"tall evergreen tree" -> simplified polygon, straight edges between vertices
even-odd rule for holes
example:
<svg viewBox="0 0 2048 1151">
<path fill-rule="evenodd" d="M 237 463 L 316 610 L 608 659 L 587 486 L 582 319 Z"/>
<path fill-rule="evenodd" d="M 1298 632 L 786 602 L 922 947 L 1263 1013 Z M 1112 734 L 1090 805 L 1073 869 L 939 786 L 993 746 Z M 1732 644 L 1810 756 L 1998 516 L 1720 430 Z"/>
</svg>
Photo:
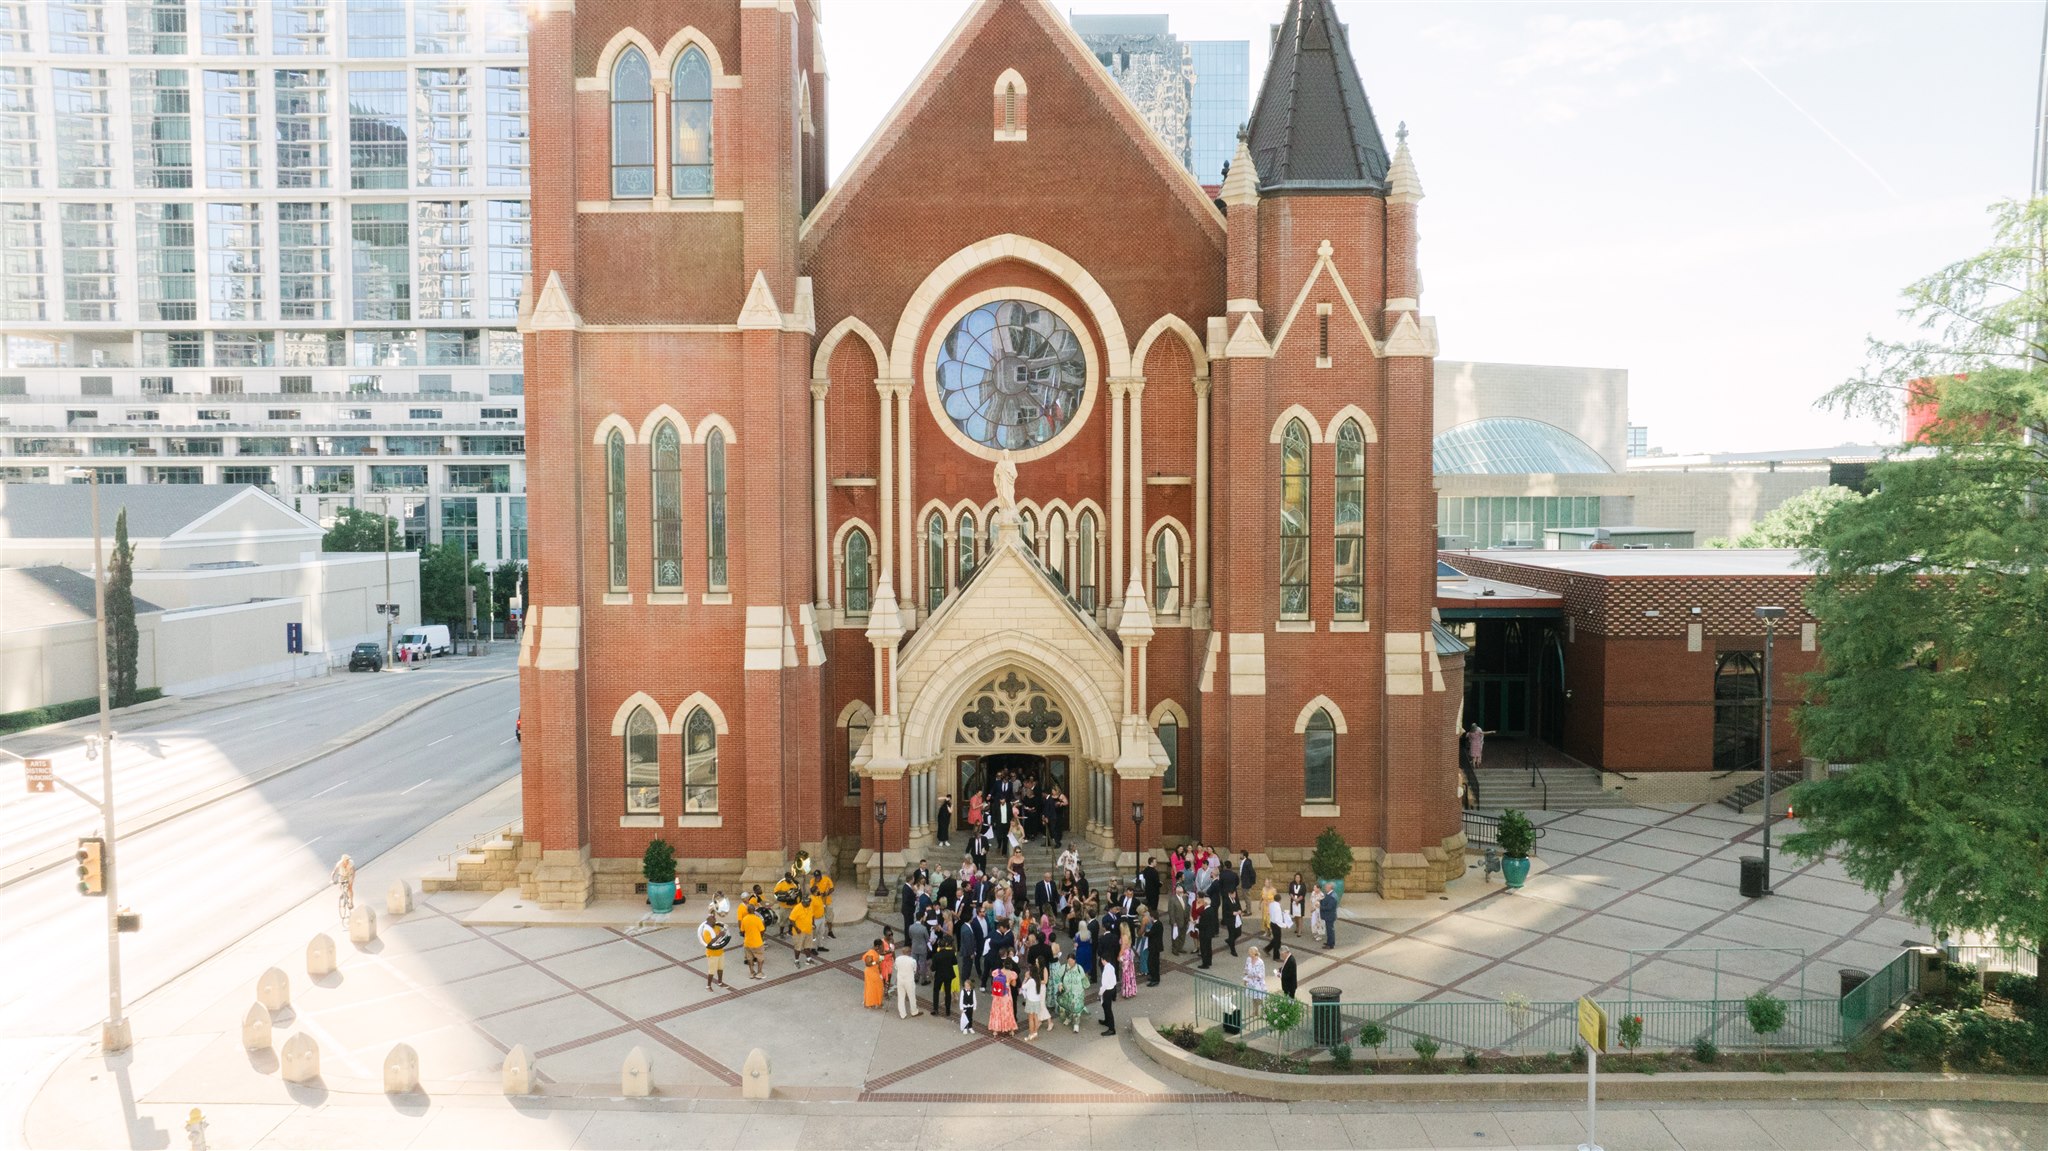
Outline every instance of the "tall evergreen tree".
<svg viewBox="0 0 2048 1151">
<path fill-rule="evenodd" d="M 113 548 L 105 579 L 105 604 L 108 634 L 109 691 L 111 707 L 126 707 L 136 702 L 138 686 L 139 640 L 133 591 L 133 545 L 129 542 L 126 508 L 117 515 Z"/>
<path fill-rule="evenodd" d="M 1818 619 L 1822 662 L 1798 721 L 1805 753 L 1850 769 L 1798 788 L 1791 798 L 1804 825 L 1786 847 L 1808 857 L 1839 851 L 1849 874 L 1871 891 L 1899 890 L 1905 911 L 1941 930 L 1986 932 L 2048 952 L 2048 625 L 2048 450 L 2038 429 L 2048 425 L 2048 296 L 2038 261 L 2048 225 L 2048 200 L 1998 207 L 1995 244 L 1908 287 L 1906 311 L 1924 334 L 1902 343 L 1873 342 L 1870 368 L 1831 394 L 1838 407 L 1897 415 L 1901 401 L 1939 404 L 1927 458 L 1893 460 L 1873 468 L 1868 498 L 1838 502 L 1818 520 L 1807 545 L 1818 569 L 1807 603 Z M 2048 977 L 2038 988 L 2048 1008 Z"/>
</svg>

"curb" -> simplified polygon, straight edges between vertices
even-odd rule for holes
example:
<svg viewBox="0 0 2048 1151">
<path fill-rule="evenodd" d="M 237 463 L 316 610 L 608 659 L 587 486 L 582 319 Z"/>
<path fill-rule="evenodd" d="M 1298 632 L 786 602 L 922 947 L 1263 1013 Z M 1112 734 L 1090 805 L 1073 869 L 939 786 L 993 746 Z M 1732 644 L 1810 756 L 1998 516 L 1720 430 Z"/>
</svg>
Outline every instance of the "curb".
<svg viewBox="0 0 2048 1151">
<path fill-rule="evenodd" d="M 516 677 L 516 671 L 456 686 L 401 704 L 358 726 L 326 741 L 304 756 L 261 775 L 223 783 L 197 795 L 160 807 L 121 825 L 117 839 L 141 833 L 300 768 L 357 743 L 425 707 L 457 693 Z M 71 854 L 60 850 L 38 859 L 20 862 L 0 872 L 0 891 L 71 859 Z"/>
<path fill-rule="evenodd" d="M 2048 1077 L 1913 1073 L 1753 1072 L 1687 1072 L 1662 1074 L 1606 1073 L 1599 1080 L 1600 1099 L 1614 1101 L 1869 1100 L 2048 1104 Z M 1296 1075 L 1240 1069 L 1202 1059 L 1166 1040 L 1147 1017 L 1133 1021 L 1138 1048 L 1159 1067 L 1205 1085 L 1263 1099 L 1290 1101 L 1379 1102 L 1463 1102 L 1480 1101 L 1567 1102 L 1585 1099 L 1587 1078 L 1577 1074 L 1485 1075 Z"/>
</svg>

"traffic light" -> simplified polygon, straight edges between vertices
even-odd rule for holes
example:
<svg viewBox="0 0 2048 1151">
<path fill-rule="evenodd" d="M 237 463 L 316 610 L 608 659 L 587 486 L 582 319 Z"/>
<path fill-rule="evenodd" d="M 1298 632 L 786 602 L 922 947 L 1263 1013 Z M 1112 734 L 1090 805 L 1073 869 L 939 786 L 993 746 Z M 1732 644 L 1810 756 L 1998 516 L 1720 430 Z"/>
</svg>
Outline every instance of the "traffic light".
<svg viewBox="0 0 2048 1151">
<path fill-rule="evenodd" d="M 77 861 L 78 889 L 82 895 L 104 896 L 105 892 L 104 863 L 105 840 L 97 837 L 83 837 L 78 840 L 78 847 L 75 857 Z"/>
</svg>

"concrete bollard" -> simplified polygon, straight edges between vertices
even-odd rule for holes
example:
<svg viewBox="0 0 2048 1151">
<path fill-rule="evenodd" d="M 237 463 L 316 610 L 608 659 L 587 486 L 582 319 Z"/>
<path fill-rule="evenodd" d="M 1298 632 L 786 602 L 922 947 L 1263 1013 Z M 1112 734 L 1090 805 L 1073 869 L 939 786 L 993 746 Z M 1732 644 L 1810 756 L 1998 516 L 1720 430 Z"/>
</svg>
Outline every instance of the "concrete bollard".
<svg viewBox="0 0 2048 1151">
<path fill-rule="evenodd" d="M 309 977 L 318 978 L 334 972 L 337 966 L 335 941 L 328 935 L 321 933 L 315 935 L 308 945 L 306 953 L 306 963 Z"/>
<path fill-rule="evenodd" d="M 318 1045 L 306 1032 L 297 1032 L 286 1041 L 281 1054 L 283 1077 L 287 1082 L 299 1084 L 311 1083 L 320 1077 L 320 1062 Z"/>
<path fill-rule="evenodd" d="M 367 944 L 376 940 L 378 933 L 377 915 L 373 908 L 365 904 L 357 906 L 351 914 L 349 921 L 349 936 L 353 943 L 360 945 Z"/>
<path fill-rule="evenodd" d="M 743 1066 L 743 1097 L 747 1099 L 769 1099 L 772 1095 L 771 1071 L 768 1057 L 763 1049 L 755 1048 L 749 1054 Z"/>
<path fill-rule="evenodd" d="M 635 1046 L 626 1056 L 622 1066 L 621 1081 L 621 1094 L 626 1097 L 647 1097 L 652 1093 L 651 1070 L 649 1060 L 642 1047 Z"/>
<path fill-rule="evenodd" d="M 534 1070 L 532 1059 L 523 1045 L 516 1045 L 507 1053 L 502 1070 L 502 1090 L 509 1095 L 527 1095 L 533 1090 Z"/>
<path fill-rule="evenodd" d="M 257 989 L 257 1002 L 273 1013 L 287 1009 L 290 1005 L 289 977 L 280 969 L 273 967 L 264 972 L 259 978 Z"/>
<path fill-rule="evenodd" d="M 242 1021 L 242 1038 L 245 1049 L 252 1051 L 268 1049 L 273 1045 L 271 1014 L 261 1003 L 253 1003 Z"/>
<path fill-rule="evenodd" d="M 394 917 L 410 913 L 414 907 L 414 898 L 412 888 L 404 879 L 394 880 L 387 892 L 386 905 L 387 913 Z"/>
<path fill-rule="evenodd" d="M 411 1094 L 419 1091 L 419 1071 L 417 1054 L 409 1044 L 399 1043 L 392 1048 L 383 1063 L 384 1091 L 388 1094 Z"/>
</svg>

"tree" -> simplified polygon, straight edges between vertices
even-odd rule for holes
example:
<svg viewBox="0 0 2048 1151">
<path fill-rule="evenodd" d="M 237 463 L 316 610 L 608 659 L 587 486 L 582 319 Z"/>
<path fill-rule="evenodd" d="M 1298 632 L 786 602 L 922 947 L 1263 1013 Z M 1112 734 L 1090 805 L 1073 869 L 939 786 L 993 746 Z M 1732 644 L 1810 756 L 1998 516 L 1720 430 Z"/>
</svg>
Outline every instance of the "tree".
<svg viewBox="0 0 2048 1151">
<path fill-rule="evenodd" d="M 1829 484 L 1810 489 L 1793 496 L 1763 516 L 1749 530 L 1734 537 L 1709 539 L 1705 546 L 1712 548 L 1795 548 L 1807 546 L 1819 524 L 1836 505 L 1864 498 L 1850 488 Z"/>
<path fill-rule="evenodd" d="M 110 703 L 112 707 L 126 707 L 135 704 L 138 690 L 139 640 L 133 591 L 133 548 L 128 535 L 126 508 L 117 514 L 113 549 L 105 579 L 105 608 L 106 612 Z"/>
<path fill-rule="evenodd" d="M 492 618 L 501 621 L 509 619 L 510 602 L 519 589 L 522 570 L 517 561 L 505 560 L 493 572 L 493 585 L 494 601 L 491 605 Z"/>
<path fill-rule="evenodd" d="M 404 550 L 404 537 L 401 526 L 392 518 L 364 509 L 344 507 L 337 512 L 335 519 L 323 537 L 323 550 L 330 552 L 380 552 L 385 550 L 387 538 L 395 550 Z"/>
<path fill-rule="evenodd" d="M 1879 464 L 1867 499 L 1837 503 L 1817 524 L 1809 548 L 1818 570 L 1806 602 L 1818 619 L 1822 662 L 1798 722 L 1805 753 L 1852 768 L 1795 789 L 1791 798 L 1804 824 L 1785 846 L 1808 858 L 1837 850 L 1851 876 L 1874 893 L 1898 887 L 1906 911 L 1942 931 L 1975 930 L 2048 947 L 2048 618 L 2048 461 L 2038 429 L 2048 422 L 2048 291 L 2037 277 L 2037 243 L 2048 223 L 2048 200 L 1998 206 L 1994 246 L 1920 280 L 1904 293 L 1921 334 L 1900 343 L 1873 342 L 1869 366 L 1823 401 L 1848 410 L 1896 412 L 1900 398 L 1925 395 L 1939 401 L 1928 456 Z"/>
<path fill-rule="evenodd" d="M 422 621 L 442 621 L 459 630 L 466 620 L 464 596 L 464 572 L 467 567 L 469 584 L 475 588 L 480 601 L 485 594 L 484 567 L 468 558 L 467 550 L 460 542 L 447 541 L 428 547 L 420 557 L 420 611 Z"/>
</svg>

